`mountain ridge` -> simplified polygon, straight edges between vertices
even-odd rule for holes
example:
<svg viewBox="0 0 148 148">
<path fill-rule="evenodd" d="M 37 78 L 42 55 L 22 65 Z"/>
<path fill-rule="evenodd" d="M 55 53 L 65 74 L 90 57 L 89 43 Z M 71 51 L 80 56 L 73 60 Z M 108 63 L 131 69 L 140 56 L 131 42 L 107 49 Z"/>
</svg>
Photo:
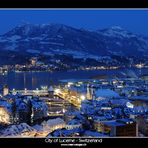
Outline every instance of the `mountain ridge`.
<svg viewBox="0 0 148 148">
<path fill-rule="evenodd" d="M 133 57 L 148 57 L 148 37 L 147 37 L 133 33 L 124 29 L 119 26 L 113 26 L 109 28 L 102 29 L 94 31 L 84 29 L 80 29 L 69 26 L 62 24 L 51 23 L 49 24 L 27 24 L 19 25 L 13 28 L 13 29 L 2 35 L 0 35 L 0 52 L 10 51 L 15 53 L 17 52 L 20 54 L 32 54 L 32 56 L 44 55 L 47 56 L 52 56 L 57 54 L 62 55 L 67 55 L 72 56 L 76 58 L 91 58 L 99 60 L 101 56 L 102 57 L 110 56 L 109 57 L 115 56 Z"/>
</svg>

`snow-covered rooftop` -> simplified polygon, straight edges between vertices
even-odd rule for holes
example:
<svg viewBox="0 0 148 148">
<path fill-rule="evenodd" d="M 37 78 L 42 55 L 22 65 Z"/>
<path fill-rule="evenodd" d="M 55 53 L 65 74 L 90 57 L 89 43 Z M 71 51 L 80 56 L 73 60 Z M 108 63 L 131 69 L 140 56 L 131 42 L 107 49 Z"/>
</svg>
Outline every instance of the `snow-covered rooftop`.
<svg viewBox="0 0 148 148">
<path fill-rule="evenodd" d="M 28 110 L 27 104 L 26 104 L 23 102 L 21 102 L 18 107 L 17 110 L 20 111 L 28 111 L 27 108 Z"/>
<path fill-rule="evenodd" d="M 51 85 L 48 90 L 50 92 L 54 91 L 53 87 Z"/>
<path fill-rule="evenodd" d="M 0 107 L 4 107 L 10 114 L 12 112 L 12 108 L 11 110 L 12 106 L 11 104 L 7 102 L 2 100 L 1 102 L 0 100 Z"/>
<path fill-rule="evenodd" d="M 6 99 L 17 99 L 18 97 L 18 95 L 9 94 L 3 97 Z"/>
<path fill-rule="evenodd" d="M 94 120 L 97 121 L 105 121 L 106 119 L 106 117 L 104 116 L 94 116 Z"/>
<path fill-rule="evenodd" d="M 135 113 L 142 113 L 143 115 L 144 112 L 148 112 L 148 106 L 136 106 L 138 107 L 134 107 L 131 111 L 133 111 Z"/>
<path fill-rule="evenodd" d="M 55 137 L 63 136 L 68 137 L 72 135 L 73 134 L 82 132 L 82 129 L 78 128 L 76 128 L 68 130 L 64 129 L 59 129 L 53 132 L 52 135 Z"/>
<path fill-rule="evenodd" d="M 110 97 L 108 98 L 112 97 L 110 98 L 115 97 L 119 97 L 119 94 L 112 90 L 108 89 L 97 89 L 95 93 L 96 97 L 108 97 L 106 98 Z"/>
<path fill-rule="evenodd" d="M 126 124 L 118 122 L 115 120 L 109 120 L 111 121 L 107 121 L 101 122 L 104 124 L 108 126 L 124 126 Z"/>
<path fill-rule="evenodd" d="M 35 124 L 37 125 L 32 126 L 35 130 L 39 131 L 43 131 L 43 126 L 41 125 Z"/>
<path fill-rule="evenodd" d="M 70 90 L 75 91 L 80 93 L 84 93 L 85 95 L 86 91 L 86 86 L 85 88 L 83 84 L 82 86 L 78 87 L 76 86 L 72 86 L 71 85 Z"/>
<path fill-rule="evenodd" d="M 124 119 L 111 120 L 107 121 L 103 121 L 102 123 L 108 126 L 114 126 L 112 127 L 117 126 L 126 126 L 124 125 L 131 123 L 129 124 L 133 123 L 133 120 L 128 118 L 122 118 Z"/>
<path fill-rule="evenodd" d="M 47 121 L 47 125 L 50 126 L 52 126 L 60 124 L 65 124 L 65 121 L 64 120 L 60 118 L 55 118 L 57 119 L 50 119 Z"/>
<path fill-rule="evenodd" d="M 148 95 L 142 95 L 140 96 L 133 96 L 132 95 L 131 100 L 137 100 L 148 101 Z"/>
<path fill-rule="evenodd" d="M 80 114 L 82 112 L 78 111 L 69 111 L 65 112 L 65 115 L 70 116 L 76 116 Z"/>
<path fill-rule="evenodd" d="M 91 137 L 108 137 L 106 135 L 95 131 L 93 131 L 88 130 L 84 132 L 84 136 L 85 136 L 88 137 L 86 136 Z"/>
<path fill-rule="evenodd" d="M 68 125 L 74 125 L 81 124 L 81 122 L 80 121 L 76 119 L 74 119 L 70 120 L 67 124 Z"/>
<path fill-rule="evenodd" d="M 110 100 L 112 104 L 117 105 L 125 106 L 127 103 L 128 102 L 130 101 L 126 99 L 113 99 L 111 100 Z"/>
<path fill-rule="evenodd" d="M 27 124 L 26 123 L 22 123 L 18 125 L 12 125 L 5 129 L 6 130 L 1 131 L 1 135 L 0 136 L 3 137 L 20 136 L 22 133 L 27 132 L 28 132 L 29 135 L 29 132 L 36 132 L 36 130 Z"/>
<path fill-rule="evenodd" d="M 48 107 L 46 103 L 44 102 L 39 101 L 39 102 L 36 101 L 32 101 L 32 106 L 33 108 L 39 110 L 37 109 L 42 110 L 48 111 L 46 110 L 48 110 Z"/>
</svg>

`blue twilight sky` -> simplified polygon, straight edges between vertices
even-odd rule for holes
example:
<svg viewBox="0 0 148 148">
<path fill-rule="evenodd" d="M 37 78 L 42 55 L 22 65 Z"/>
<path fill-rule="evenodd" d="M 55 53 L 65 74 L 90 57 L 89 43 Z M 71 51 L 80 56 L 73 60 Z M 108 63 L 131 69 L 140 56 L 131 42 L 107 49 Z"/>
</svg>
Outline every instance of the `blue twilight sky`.
<svg viewBox="0 0 148 148">
<path fill-rule="evenodd" d="M 72 26 L 72 27 L 81 28 L 92 30 L 102 29 L 113 26 L 120 26 L 126 29 L 136 33 L 142 34 L 146 36 L 148 36 L 148 9 L 146 10 L 106 10 L 108 9 L 102 10 L 57 10 L 53 10 L 49 9 L 51 10 L 0 10 L 0 34 L 2 34 L 8 31 L 14 27 L 25 22 L 34 23 L 36 24 L 59 23 Z"/>
</svg>

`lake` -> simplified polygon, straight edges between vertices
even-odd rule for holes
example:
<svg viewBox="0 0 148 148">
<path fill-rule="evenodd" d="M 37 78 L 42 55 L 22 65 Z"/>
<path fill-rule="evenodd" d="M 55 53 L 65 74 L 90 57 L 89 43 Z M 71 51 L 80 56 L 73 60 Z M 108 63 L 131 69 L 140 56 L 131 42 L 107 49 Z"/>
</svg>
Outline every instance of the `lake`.
<svg viewBox="0 0 148 148">
<path fill-rule="evenodd" d="M 114 70 L 99 70 L 79 71 L 61 72 L 24 72 L 10 72 L 6 75 L 4 75 L 0 74 L 0 86 L 2 86 L 6 83 L 9 87 L 11 89 L 15 88 L 16 89 L 22 89 L 26 88 L 29 89 L 33 89 L 40 88 L 40 86 L 45 85 L 50 86 L 51 84 L 51 82 L 56 84 L 59 80 L 68 79 L 88 79 L 92 77 L 97 75 L 101 75 L 105 74 L 110 75 L 116 74 L 122 72 L 123 72 L 127 69 L 118 69 Z M 134 69 L 135 73 L 139 75 L 140 73 L 142 74 L 148 74 L 148 69 L 141 69 L 141 72 L 140 71 L 140 69 Z"/>
</svg>

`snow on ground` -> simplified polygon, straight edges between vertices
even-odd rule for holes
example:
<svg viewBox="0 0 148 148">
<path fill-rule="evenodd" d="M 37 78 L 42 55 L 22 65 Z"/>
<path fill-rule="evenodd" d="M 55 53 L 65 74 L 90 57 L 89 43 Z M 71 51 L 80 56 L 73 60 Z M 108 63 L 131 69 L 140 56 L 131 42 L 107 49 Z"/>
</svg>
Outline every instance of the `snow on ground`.
<svg viewBox="0 0 148 148">
<path fill-rule="evenodd" d="M 39 43 L 44 44 L 50 44 L 60 46 L 64 46 L 64 44 L 63 43 L 51 42 L 47 41 L 47 42 L 44 41 L 43 43 L 43 41 Z"/>
<path fill-rule="evenodd" d="M 9 40 L 1 37 L 0 37 L 0 43 L 7 42 Z"/>
<path fill-rule="evenodd" d="M 17 44 L 14 42 L 13 41 L 11 45 L 6 47 L 5 50 L 16 51 L 17 51 L 16 48 L 17 48 Z"/>
<path fill-rule="evenodd" d="M 15 42 L 17 40 L 21 38 L 21 37 L 17 35 L 14 35 L 8 38 L 11 42 Z"/>
<path fill-rule="evenodd" d="M 130 33 L 119 26 L 114 26 L 108 29 L 106 30 L 108 31 L 103 32 L 103 35 L 114 37 L 122 37 L 120 38 L 124 37 L 127 38 L 136 37 L 136 35 L 131 33 L 129 34 Z"/>
</svg>

